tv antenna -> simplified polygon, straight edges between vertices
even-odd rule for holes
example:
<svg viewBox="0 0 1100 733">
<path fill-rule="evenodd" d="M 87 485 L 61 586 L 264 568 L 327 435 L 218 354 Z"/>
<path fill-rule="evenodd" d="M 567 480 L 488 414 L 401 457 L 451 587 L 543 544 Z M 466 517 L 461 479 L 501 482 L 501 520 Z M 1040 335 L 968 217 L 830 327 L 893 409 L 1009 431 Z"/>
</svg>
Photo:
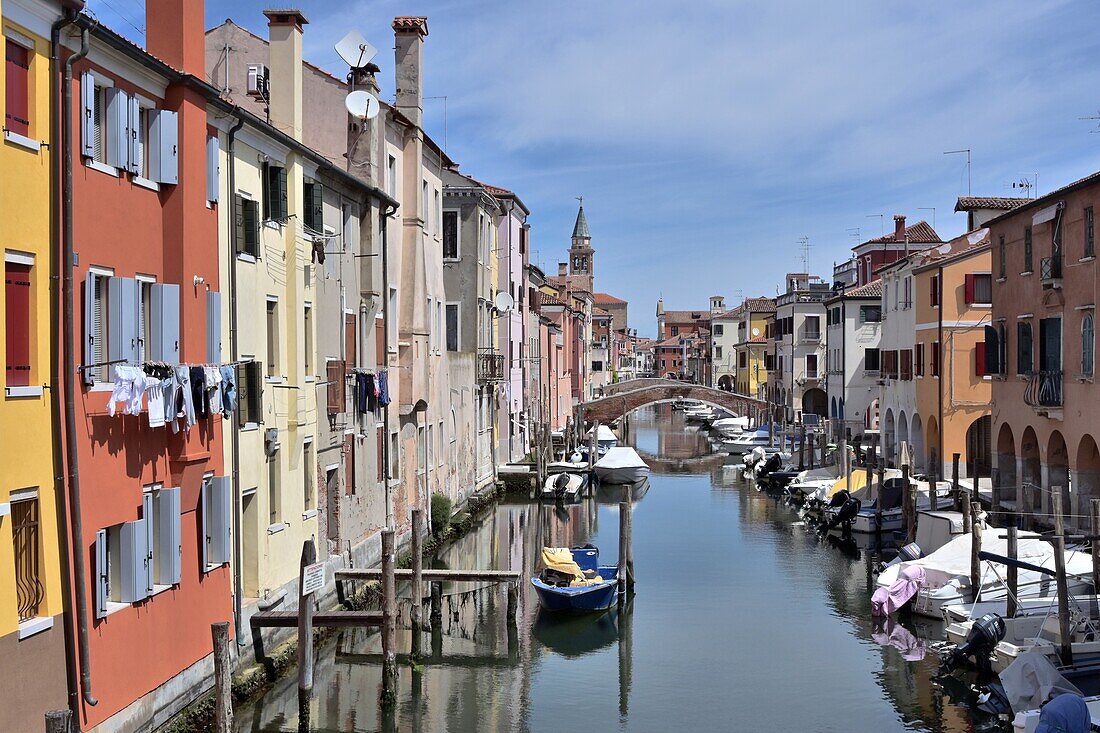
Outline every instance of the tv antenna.
<svg viewBox="0 0 1100 733">
<path fill-rule="evenodd" d="M 1024 190 L 1025 194 L 1025 198 L 1031 199 L 1037 197 L 1037 186 L 1038 172 L 1032 174 L 1030 179 L 1025 175 L 1021 177 L 1019 181 L 1013 181 L 1010 185 L 1011 188 Z"/>
<path fill-rule="evenodd" d="M 932 212 L 932 226 L 934 230 L 936 223 L 936 207 L 918 207 L 918 210 L 927 210 Z"/>
<path fill-rule="evenodd" d="M 352 30 L 343 37 L 335 46 L 335 50 L 350 68 L 354 70 L 364 69 L 371 62 L 378 52 L 362 35 L 358 30 Z"/>
<path fill-rule="evenodd" d="M 960 154 L 965 153 L 967 157 L 968 192 L 968 196 L 972 196 L 971 181 L 971 172 L 972 168 L 971 163 L 971 149 L 967 148 L 968 149 L 963 149 L 950 151 L 946 151 L 942 154 L 947 155 Z"/>
<path fill-rule="evenodd" d="M 880 236 L 884 235 L 884 214 L 879 213 L 879 214 L 866 215 L 865 218 L 876 218 L 876 217 L 880 219 Z"/>
<path fill-rule="evenodd" d="M 855 240 L 857 244 L 861 243 L 861 228 L 857 226 L 858 227 L 854 227 L 846 229 L 847 234 Z"/>
<path fill-rule="evenodd" d="M 809 270 L 810 252 L 812 248 L 812 244 L 807 236 L 803 236 L 798 240 L 800 248 L 802 252 L 801 256 L 803 267 L 803 271 L 807 274 L 809 274 Z"/>
</svg>

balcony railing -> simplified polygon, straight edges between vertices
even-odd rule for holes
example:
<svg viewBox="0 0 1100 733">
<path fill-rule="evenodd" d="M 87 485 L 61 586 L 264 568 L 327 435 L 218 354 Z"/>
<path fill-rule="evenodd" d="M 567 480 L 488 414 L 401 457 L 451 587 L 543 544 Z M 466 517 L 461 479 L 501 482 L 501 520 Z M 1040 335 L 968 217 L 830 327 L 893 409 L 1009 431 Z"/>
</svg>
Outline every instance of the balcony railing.
<svg viewBox="0 0 1100 733">
<path fill-rule="evenodd" d="M 1041 279 L 1045 282 L 1050 282 L 1062 279 L 1062 255 L 1058 255 L 1041 259 Z"/>
<path fill-rule="evenodd" d="M 1043 370 L 1030 376 L 1024 395 L 1025 402 L 1033 407 L 1048 407 L 1052 408 L 1063 407 L 1063 391 L 1062 387 L 1063 375 L 1062 370 Z"/>
<path fill-rule="evenodd" d="M 504 355 L 492 350 L 480 350 L 477 355 L 477 379 L 479 383 L 486 383 L 503 381 L 504 377 Z"/>
<path fill-rule="evenodd" d="M 821 336 L 820 330 L 811 331 L 807 330 L 804 335 L 804 341 L 811 341 L 816 342 L 821 340 Z"/>
</svg>

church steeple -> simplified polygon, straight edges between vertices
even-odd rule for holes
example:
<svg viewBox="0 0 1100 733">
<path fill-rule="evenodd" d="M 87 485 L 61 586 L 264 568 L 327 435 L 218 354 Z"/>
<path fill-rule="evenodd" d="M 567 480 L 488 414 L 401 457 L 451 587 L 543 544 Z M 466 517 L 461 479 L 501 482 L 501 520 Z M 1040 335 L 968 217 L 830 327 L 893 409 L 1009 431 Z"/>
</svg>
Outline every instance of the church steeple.
<svg viewBox="0 0 1100 733">
<path fill-rule="evenodd" d="M 583 208 L 583 204 L 581 204 L 578 212 L 572 236 L 573 240 L 582 239 L 590 240 L 591 236 Z"/>
<path fill-rule="evenodd" d="M 591 245 L 591 236 L 583 206 L 583 197 L 577 197 L 580 204 L 573 232 L 569 255 L 570 273 L 578 287 L 589 292 L 593 292 L 594 278 L 594 251 Z"/>
</svg>

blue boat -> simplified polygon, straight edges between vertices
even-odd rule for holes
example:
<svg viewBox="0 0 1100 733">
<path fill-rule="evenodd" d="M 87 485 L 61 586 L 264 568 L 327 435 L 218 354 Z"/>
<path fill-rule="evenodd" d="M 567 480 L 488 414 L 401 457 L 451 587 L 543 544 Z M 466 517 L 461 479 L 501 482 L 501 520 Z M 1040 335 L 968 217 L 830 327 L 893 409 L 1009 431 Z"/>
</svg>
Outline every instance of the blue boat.
<svg viewBox="0 0 1100 733">
<path fill-rule="evenodd" d="M 616 599 L 618 566 L 599 566 L 599 549 L 590 545 L 582 548 L 570 548 L 573 558 L 582 571 L 592 570 L 602 578 L 601 582 L 590 585 L 575 587 L 562 587 L 544 582 L 538 575 L 531 578 L 531 582 L 536 591 L 541 607 L 547 611 L 567 613 L 581 613 L 605 610 L 613 605 Z"/>
</svg>

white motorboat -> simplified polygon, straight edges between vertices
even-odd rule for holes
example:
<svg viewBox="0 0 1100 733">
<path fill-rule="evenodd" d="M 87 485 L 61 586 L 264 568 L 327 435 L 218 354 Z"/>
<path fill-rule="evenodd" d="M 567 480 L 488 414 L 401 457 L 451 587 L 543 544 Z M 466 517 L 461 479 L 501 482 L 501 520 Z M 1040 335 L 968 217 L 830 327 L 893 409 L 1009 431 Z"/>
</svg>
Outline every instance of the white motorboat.
<svg viewBox="0 0 1100 733">
<path fill-rule="evenodd" d="M 971 534 L 961 534 L 934 552 L 919 559 L 890 565 L 877 577 L 878 588 L 890 587 L 897 580 L 902 569 L 918 565 L 924 570 L 925 578 L 913 601 L 913 609 L 916 614 L 938 619 L 943 618 L 943 608 L 948 605 L 971 602 L 975 597 L 970 582 Z M 1016 556 L 1022 562 L 1052 570 L 1054 566 L 1053 547 L 1033 532 L 1021 532 Z M 1088 553 L 1072 550 L 1066 552 L 1066 566 L 1069 594 L 1074 595 L 1090 592 L 1092 560 Z M 1006 566 L 983 559 L 981 566 L 979 600 L 997 600 L 1007 597 Z M 1020 567 L 1018 571 L 1018 598 L 1051 597 L 1056 593 L 1054 577 Z M 987 527 L 981 531 L 981 546 L 984 551 L 1003 556 L 1008 556 L 1004 528 Z"/>
<path fill-rule="evenodd" d="M 589 430 L 587 434 L 588 439 L 590 440 L 595 430 L 597 446 L 601 454 L 605 453 L 607 449 L 618 445 L 618 439 L 616 435 L 609 426 L 601 424 L 597 427 Z"/>
<path fill-rule="evenodd" d="M 580 472 L 587 471 L 589 467 L 587 462 L 580 459 L 579 453 L 574 457 L 579 458 L 575 461 L 571 460 L 567 461 L 555 461 L 547 464 L 547 472 L 551 474 L 566 472 Z"/>
<path fill-rule="evenodd" d="M 573 501 L 579 498 L 588 482 L 587 476 L 583 474 L 563 472 L 549 475 L 543 485 L 542 494 L 543 499 L 566 501 Z"/>
<path fill-rule="evenodd" d="M 703 405 L 702 401 L 691 399 L 677 399 L 672 402 L 673 409 L 678 410 L 685 410 L 689 408 L 698 407 Z"/>
<path fill-rule="evenodd" d="M 729 441 L 724 441 L 721 445 L 722 449 L 727 451 L 732 455 L 740 455 L 751 452 L 755 447 L 770 447 L 770 437 L 767 428 L 761 428 L 754 431 L 747 431 L 743 433 L 736 439 Z"/>
<path fill-rule="evenodd" d="M 863 501 L 863 506 L 852 520 L 851 530 L 855 533 L 893 532 L 904 528 L 904 486 L 901 472 L 894 469 L 886 471 L 884 485 L 879 492 L 877 483 L 854 493 L 853 496 Z M 916 506 L 917 511 L 929 510 L 931 506 L 927 482 L 910 479 L 910 484 L 917 489 Z M 950 483 L 945 482 L 936 483 L 937 505 L 946 505 L 949 501 Z M 828 514 L 834 514 L 838 509 L 830 509 Z M 877 496 L 874 500 L 869 502 L 870 496 Z"/>
<path fill-rule="evenodd" d="M 613 447 L 594 465 L 594 471 L 602 483 L 613 484 L 633 484 L 647 477 L 650 472 L 649 467 L 634 449 L 630 447 Z"/>
</svg>

